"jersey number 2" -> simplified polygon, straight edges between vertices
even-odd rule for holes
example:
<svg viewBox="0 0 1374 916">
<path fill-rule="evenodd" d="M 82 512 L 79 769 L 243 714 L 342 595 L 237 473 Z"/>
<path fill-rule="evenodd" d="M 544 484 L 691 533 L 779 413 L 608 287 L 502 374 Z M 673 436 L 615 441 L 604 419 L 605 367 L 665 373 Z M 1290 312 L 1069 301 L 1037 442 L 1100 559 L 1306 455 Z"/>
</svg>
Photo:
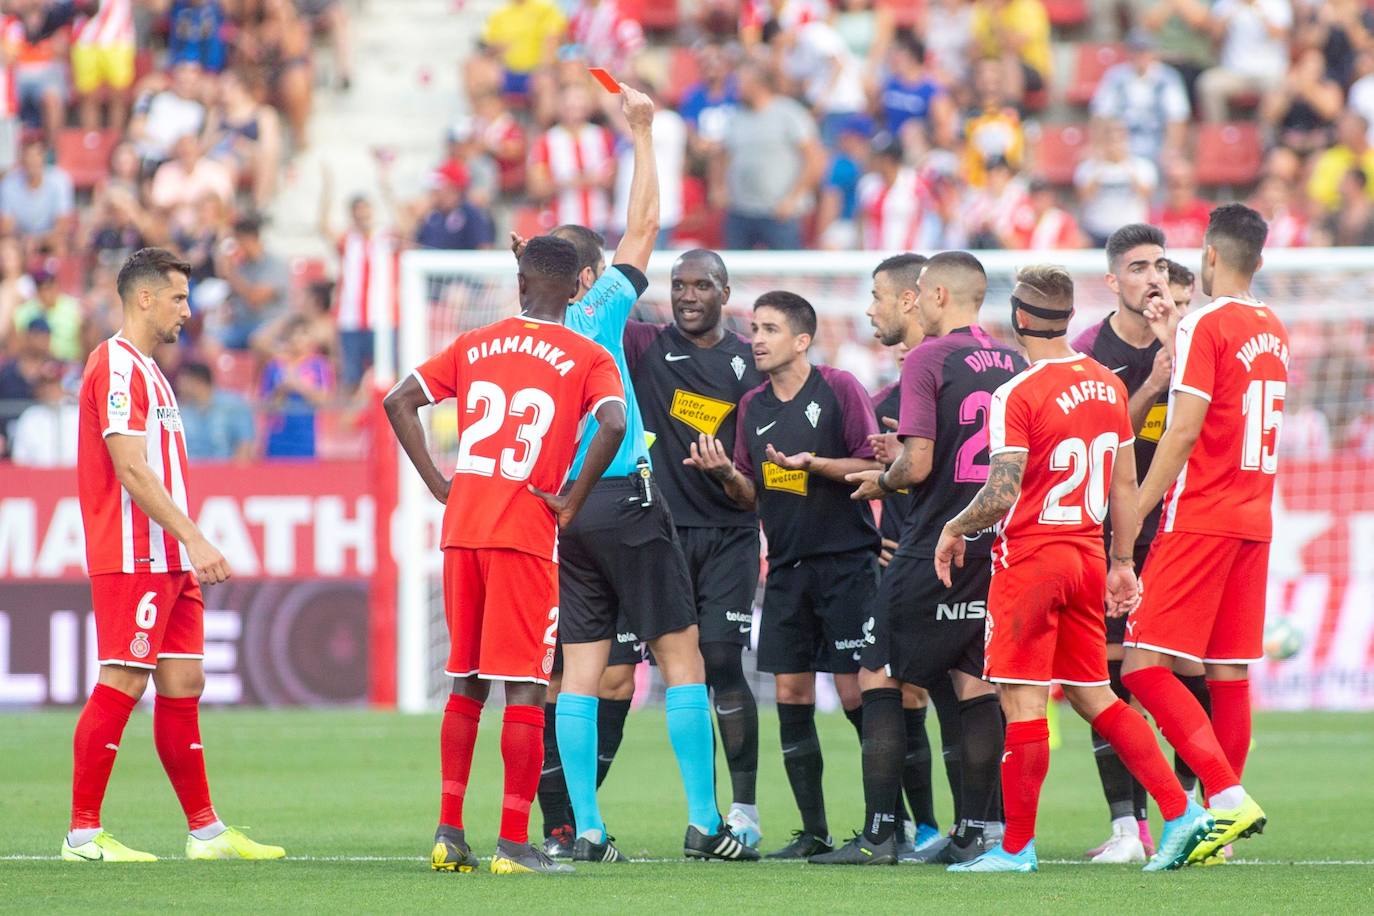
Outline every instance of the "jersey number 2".
<svg viewBox="0 0 1374 916">
<path fill-rule="evenodd" d="M 975 391 L 968 395 L 960 404 L 959 419 L 961 426 L 976 426 L 972 436 L 961 445 L 956 456 L 955 481 L 959 483 L 986 483 L 989 475 L 989 466 L 985 463 L 980 464 L 975 460 L 981 455 L 985 456 L 988 448 L 988 436 L 986 422 L 992 399 L 991 393 L 984 391 Z"/>
<path fill-rule="evenodd" d="M 1060 442 L 1051 455 L 1050 468 L 1055 471 L 1069 471 L 1069 476 L 1051 488 L 1046 497 L 1040 516 L 1041 523 L 1049 525 L 1075 525 L 1081 523 L 1084 508 L 1095 524 L 1101 524 L 1106 518 L 1108 499 L 1108 478 L 1114 457 L 1119 445 L 1119 436 L 1114 432 L 1104 432 L 1089 443 L 1080 438 L 1069 438 Z M 1088 483 L 1083 495 L 1082 506 L 1062 502 L 1083 484 L 1086 478 Z"/>
<path fill-rule="evenodd" d="M 460 439 L 455 472 L 494 477 L 497 464 L 496 458 L 473 454 L 475 446 L 501 430 L 508 415 L 527 421 L 517 427 L 516 434 L 523 453 L 518 456 L 516 447 L 503 449 L 500 454 L 500 472 L 503 477 L 516 481 L 526 480 L 530 476 L 541 449 L 543 439 L 554 419 L 555 407 L 553 399 L 542 389 L 526 388 L 516 391 L 507 402 L 506 392 L 497 385 L 486 381 L 474 381 L 468 389 L 466 409 L 469 414 L 481 411 L 481 415 L 465 428 Z"/>
</svg>

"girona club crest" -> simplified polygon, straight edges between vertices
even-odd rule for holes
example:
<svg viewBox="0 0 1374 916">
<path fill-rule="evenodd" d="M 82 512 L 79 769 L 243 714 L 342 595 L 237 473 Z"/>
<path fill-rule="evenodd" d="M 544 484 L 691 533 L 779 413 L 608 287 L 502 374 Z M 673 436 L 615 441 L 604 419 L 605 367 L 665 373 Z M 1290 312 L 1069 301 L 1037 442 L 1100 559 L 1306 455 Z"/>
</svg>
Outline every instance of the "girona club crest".
<svg viewBox="0 0 1374 916">
<path fill-rule="evenodd" d="M 135 658 L 141 659 L 147 657 L 152 649 L 146 633 L 139 631 L 131 641 L 129 646 L 130 652 Z"/>
<path fill-rule="evenodd" d="M 542 670 L 545 675 L 551 674 L 553 668 L 555 653 L 555 649 L 549 648 L 542 662 Z"/>
</svg>

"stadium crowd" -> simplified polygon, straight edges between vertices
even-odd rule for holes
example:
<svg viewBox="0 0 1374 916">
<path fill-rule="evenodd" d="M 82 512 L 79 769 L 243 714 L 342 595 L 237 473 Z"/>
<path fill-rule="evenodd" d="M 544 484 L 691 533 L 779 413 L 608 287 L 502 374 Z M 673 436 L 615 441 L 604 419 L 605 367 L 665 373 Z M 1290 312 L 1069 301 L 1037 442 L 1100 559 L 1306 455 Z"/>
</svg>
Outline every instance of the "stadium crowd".
<svg viewBox="0 0 1374 916">
<path fill-rule="evenodd" d="M 353 397 L 368 363 L 375 314 L 395 304 L 395 255 L 404 248 L 485 249 L 512 227 L 527 236 L 573 221 L 618 237 L 629 191 L 629 137 L 612 99 L 587 78 L 590 63 L 649 91 L 659 104 L 653 129 L 662 187 L 660 247 L 901 250 L 1098 248 L 1116 227 L 1140 220 L 1161 226 L 1171 247 L 1197 246 L 1214 203 L 1244 198 L 1270 221 L 1270 248 L 1374 243 L 1374 11 L 1358 0 L 1134 0 L 1116 5 L 1115 43 L 1088 42 L 1090 3 L 1055 0 L 712 0 L 692 5 L 645 0 L 508 0 L 491 12 L 461 64 L 467 112 L 449 127 L 424 197 L 400 202 L 382 180 L 384 209 L 361 197 L 348 201 L 348 225 L 331 225 L 332 181 L 326 181 L 319 232 L 337 256 L 328 264 L 287 261 L 262 243 L 262 215 L 292 153 L 306 147 L 314 76 L 313 34 L 329 35 L 338 89 L 350 82 L 348 23 L 341 0 L 5 0 L 0 114 L 0 457 L 36 464 L 71 463 L 70 402 L 85 354 L 120 322 L 109 268 L 143 244 L 163 244 L 192 262 L 194 322 L 166 362 L 193 416 L 204 411 L 198 458 L 346 456 L 364 447 L 354 425 Z M 1343 340 L 1342 398 L 1354 402 L 1368 383 L 1364 326 Z M 1357 419 L 1313 415 L 1316 451 L 1371 437 Z M 379 176 L 387 178 L 390 151 L 378 147 Z M 867 360 L 868 340 L 846 345 Z"/>
</svg>

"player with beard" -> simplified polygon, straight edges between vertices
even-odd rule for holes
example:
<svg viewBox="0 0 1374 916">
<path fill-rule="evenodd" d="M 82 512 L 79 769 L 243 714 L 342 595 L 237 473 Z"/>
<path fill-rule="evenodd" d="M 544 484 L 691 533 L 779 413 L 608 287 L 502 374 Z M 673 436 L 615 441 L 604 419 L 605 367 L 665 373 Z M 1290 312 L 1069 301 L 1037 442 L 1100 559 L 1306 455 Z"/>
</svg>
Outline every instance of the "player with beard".
<svg viewBox="0 0 1374 916">
<path fill-rule="evenodd" d="M 1116 311 L 1072 340 L 1074 350 L 1089 355 L 1119 377 L 1130 394 L 1128 409 L 1136 435 L 1134 447 L 1137 473 L 1143 481 L 1165 427 L 1172 358 L 1144 315 L 1149 301 L 1171 296 L 1170 264 L 1165 255 L 1165 236 L 1159 228 L 1144 224 L 1129 224 L 1113 232 L 1105 246 L 1109 269 L 1105 281 L 1118 300 Z M 1092 744 L 1101 783 L 1109 806 L 1112 833 L 1108 840 L 1087 854 L 1090 859 L 1103 864 L 1142 863 L 1155 851 L 1147 817 L 1146 794 L 1102 736 L 1093 732 Z M 1113 690 L 1127 703 L 1132 699 L 1121 678 L 1126 619 L 1121 615 L 1107 619 L 1108 669 Z M 1202 664 L 1181 659 L 1175 671 L 1190 693 L 1206 708 L 1209 702 Z M 1160 507 L 1145 516 L 1133 550 L 1135 569 L 1142 569 L 1159 525 Z M 1191 791 L 1197 780 L 1181 757 L 1175 756 L 1175 770 L 1184 786 Z M 1109 556 L 1111 551 L 1111 528 L 1103 526 Z"/>
<path fill-rule="evenodd" d="M 911 812 L 899 833 L 899 861 L 919 861 L 947 839 L 940 835 L 934 811 L 931 781 L 931 748 L 926 729 L 927 708 L 933 701 L 940 724 L 942 754 L 955 808 L 954 819 L 958 824 L 960 799 L 959 776 L 958 701 L 948 680 L 936 684 L 930 692 L 909 683 L 901 688 L 907 740 L 902 779 L 904 793 Z M 914 296 L 925 256 L 907 252 L 883 260 L 873 271 L 871 314 L 895 314 L 902 296 Z M 879 565 L 886 571 L 914 508 L 914 496 L 910 491 L 890 495 L 883 503 L 879 523 L 882 546 Z M 873 404 L 882 434 L 897 430 L 900 413 L 901 385 L 896 380 L 873 394 Z M 893 328 L 875 329 L 875 337 L 896 352 L 899 370 L 909 352 L 925 338 L 919 324 L 911 324 L 898 339 Z M 875 613 L 881 613 L 881 605 L 875 607 Z"/>
<path fill-rule="evenodd" d="M 807 357 L 818 324 L 813 306 L 796 294 L 778 290 L 759 296 L 754 306 L 752 347 L 756 368 L 769 378 L 740 401 L 733 460 L 718 438 L 701 434 L 688 463 L 712 477 L 739 507 L 757 509 L 768 544 L 768 572 L 759 640 L 758 668 L 775 674 L 782 755 L 803 824 L 791 843 L 768 856 L 775 859 L 797 859 L 834 848 L 826 821 L 822 783 L 823 758 L 815 724 L 815 672 L 830 671 L 848 716 L 858 713 L 859 699 L 855 676 L 877 586 L 879 540 L 870 505 L 849 500 L 845 475 L 876 466 L 869 441 L 877 427 L 867 393 L 850 373 L 824 366 L 812 366 Z M 887 810 L 890 820 L 897 803 L 895 797 Z"/>
<path fill-rule="evenodd" d="M 943 252 L 926 261 L 914 292 L 905 292 L 893 310 L 869 309 L 884 341 L 902 339 L 915 324 L 927 337 L 903 363 L 899 450 L 887 469 L 851 475 L 857 501 L 884 497 L 911 487 L 916 507 L 883 581 L 875 636 L 864 649 L 860 683 L 863 693 L 863 764 L 866 819 L 863 833 L 832 855 L 811 859 L 824 864 L 889 864 L 897 861 L 892 810 L 900 790 L 906 726 L 901 707 L 902 683 L 929 688 L 951 678 L 959 700 L 962 750 L 961 819 L 951 842 L 934 851 L 938 861 L 959 862 L 974 858 L 984 850 L 985 831 L 994 803 L 998 760 L 1002 747 L 1002 720 L 993 686 L 982 680 L 984 614 L 991 574 L 988 533 L 970 532 L 967 561 L 948 586 L 936 577 L 931 562 L 941 526 L 957 513 L 988 476 L 985 418 L 994 391 L 1026 366 L 1019 354 L 986 334 L 977 324 L 988 281 L 980 261 L 966 252 Z"/>
</svg>

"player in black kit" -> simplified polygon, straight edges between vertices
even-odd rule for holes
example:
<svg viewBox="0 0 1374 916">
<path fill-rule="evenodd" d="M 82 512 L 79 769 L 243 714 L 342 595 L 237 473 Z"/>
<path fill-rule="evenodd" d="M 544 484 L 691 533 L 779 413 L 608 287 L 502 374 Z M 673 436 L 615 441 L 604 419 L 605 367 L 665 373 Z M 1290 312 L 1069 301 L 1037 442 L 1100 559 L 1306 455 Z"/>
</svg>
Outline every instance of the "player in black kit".
<svg viewBox="0 0 1374 916">
<path fill-rule="evenodd" d="M 960 753 L 958 700 L 948 679 L 942 679 L 928 691 L 913 684 L 902 684 L 903 715 L 906 721 L 906 748 L 901 782 L 912 817 L 898 830 L 899 862 L 917 862 L 929 856 L 942 841 L 934 811 L 931 777 L 931 747 L 926 728 L 927 709 L 933 702 L 939 719 L 942 756 L 953 799 L 955 824 L 960 816 Z M 913 301 L 926 256 L 906 252 L 883 260 L 874 270 L 870 314 L 895 314 L 903 297 Z M 910 520 L 915 500 L 910 490 L 890 495 L 882 502 L 879 525 L 882 547 L 879 564 L 886 570 L 899 544 L 902 529 Z M 901 385 L 895 380 L 872 395 L 880 431 L 896 431 L 900 415 Z M 907 354 L 925 338 L 918 321 L 908 324 L 902 337 L 893 344 L 891 335 L 875 330 L 875 337 L 896 351 L 899 368 Z"/>
<path fill-rule="evenodd" d="M 1174 272 L 1165 255 L 1165 236 L 1159 228 L 1144 224 L 1130 224 L 1115 231 L 1108 239 L 1106 250 L 1108 264 L 1107 285 L 1117 297 L 1117 309 L 1104 320 L 1081 333 L 1073 342 L 1074 349 L 1089 355 L 1119 376 L 1130 394 L 1129 411 L 1136 434 L 1134 449 L 1138 476 L 1143 481 L 1165 427 L 1172 362 L 1170 349 L 1163 346 L 1143 314 L 1151 298 L 1173 297 L 1173 279 L 1186 280 L 1190 298 L 1192 277 L 1183 267 Z M 1093 733 L 1093 749 L 1112 821 L 1112 834 L 1107 841 L 1087 854 L 1095 863 L 1112 864 L 1143 862 L 1155 852 L 1147 821 L 1146 793 L 1104 739 Z M 1121 680 L 1126 617 L 1107 617 L 1108 669 L 1114 691 L 1129 703 L 1130 695 Z M 1181 660 L 1174 670 L 1206 710 L 1210 704 L 1202 664 Z M 1136 568 L 1141 569 L 1158 528 L 1162 506 L 1158 506 L 1143 519 L 1134 549 Z M 1185 789 L 1192 791 L 1197 779 L 1176 754 L 1175 769 Z M 1110 556 L 1110 530 L 1103 528 Z"/>
<path fill-rule="evenodd" d="M 722 311 L 731 294 L 726 266 L 716 252 L 700 249 L 684 252 L 672 266 L 669 290 L 674 322 L 666 326 L 630 321 L 624 335 L 626 356 L 651 447 L 659 487 L 672 514 L 691 577 L 707 684 L 713 695 L 719 734 L 731 777 L 734 800 L 726 820 L 742 843 L 756 847 L 761 836 L 755 795 L 758 764 L 758 719 L 756 702 L 743 670 L 741 654 L 751 639 L 753 601 L 759 580 L 760 550 L 757 514 L 734 503 L 713 480 L 686 464 L 700 435 L 717 436 L 728 454 L 734 450 L 737 406 L 744 395 L 764 382 L 754 363 L 749 343 L 722 325 Z M 639 660 L 634 634 L 617 634 L 603 690 L 611 680 L 628 688 L 622 707 L 603 701 L 602 708 L 626 709 L 633 686 L 633 667 Z M 607 768 L 615 750 L 602 744 L 601 763 Z"/>
<path fill-rule="evenodd" d="M 849 372 L 811 364 L 806 357 L 818 324 L 813 306 L 795 293 L 778 291 L 762 294 L 754 305 L 752 350 L 757 368 L 769 381 L 748 393 L 740 403 L 733 459 L 717 437 L 701 434 L 689 462 L 715 479 L 739 507 L 757 508 L 767 540 L 769 566 L 758 647 L 758 669 L 775 674 L 783 760 L 802 819 L 802 828 L 787 846 L 770 854 L 771 858 L 797 858 L 834 848 L 826 819 L 821 779 L 823 760 L 814 721 L 816 671 L 831 671 L 846 711 L 859 711 L 856 675 L 877 588 L 879 539 L 870 505 L 851 501 L 845 475 L 877 467 L 869 440 L 877 428 L 867 393 Z"/>
<path fill-rule="evenodd" d="M 927 338 L 903 361 L 899 445 L 889 436 L 880 440 L 879 459 L 892 461 L 886 470 L 851 475 L 857 501 L 881 497 L 912 487 L 915 507 L 883 582 L 877 628 L 863 651 L 863 764 L 866 813 L 864 832 L 835 853 L 811 859 L 822 864 L 890 864 L 896 861 L 893 808 L 901 787 L 902 758 L 906 744 L 900 685 L 909 682 L 928 688 L 950 677 L 960 702 L 962 759 L 961 820 L 952 841 L 933 851 L 932 859 L 945 862 L 964 861 L 984 852 L 984 831 L 994 804 L 1003 726 L 993 687 L 982 679 L 984 618 L 991 575 L 989 550 L 992 538 L 985 532 L 967 544 L 967 560 L 948 589 L 936 577 L 932 559 L 940 531 L 986 481 L 988 461 L 985 419 L 995 390 L 1027 366 L 1020 354 L 986 334 L 977 323 L 988 280 L 980 261 L 965 252 L 944 252 L 929 259 L 922 269 L 915 296 L 905 295 L 890 309 L 870 308 L 870 315 L 884 342 L 904 339 L 911 324 L 919 324 Z"/>
</svg>

